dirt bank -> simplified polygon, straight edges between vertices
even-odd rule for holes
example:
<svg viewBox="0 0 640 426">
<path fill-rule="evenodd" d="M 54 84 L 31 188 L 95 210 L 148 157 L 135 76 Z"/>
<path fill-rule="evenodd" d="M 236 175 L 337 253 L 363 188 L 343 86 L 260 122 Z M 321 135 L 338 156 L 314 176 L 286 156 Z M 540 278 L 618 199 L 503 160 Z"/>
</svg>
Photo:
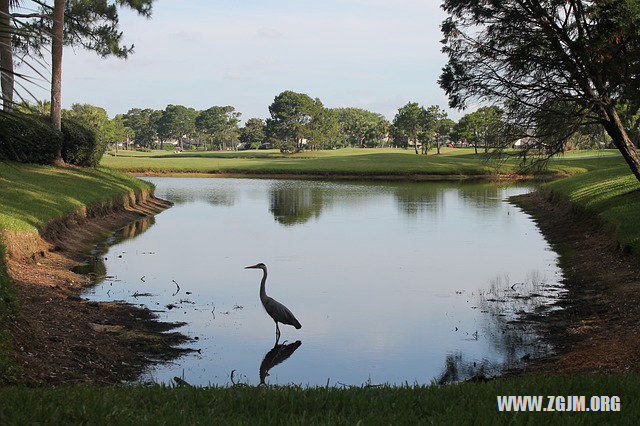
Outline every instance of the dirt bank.
<svg viewBox="0 0 640 426">
<path fill-rule="evenodd" d="M 167 332 L 180 324 L 159 323 L 151 311 L 126 304 L 88 302 L 79 297 L 80 290 L 90 282 L 90 277 L 73 273 L 70 269 L 86 261 L 88 251 L 97 240 L 135 220 L 158 213 L 169 207 L 170 203 L 155 198 L 150 194 L 132 194 L 121 199 L 88 208 L 53 222 L 39 235 L 35 233 L 3 233 L 3 239 L 8 249 L 7 265 L 20 302 L 19 312 L 10 325 L 18 370 L 16 382 L 57 384 L 85 382 L 110 384 L 134 379 L 153 361 L 173 359 L 185 351 L 174 346 L 187 340 L 184 335 Z"/>
<path fill-rule="evenodd" d="M 564 308 L 531 318 L 542 327 L 542 333 L 556 346 L 557 354 L 548 358 L 531 364 L 523 372 L 565 373 L 588 372 L 624 372 L 640 370 L 640 265 L 635 257 L 622 251 L 618 244 L 600 220 L 586 213 L 578 211 L 567 203 L 552 197 L 550 193 L 541 191 L 515 198 L 516 202 L 534 217 L 546 238 L 560 254 L 565 277 L 564 282 L 569 294 L 560 302 Z"/>
</svg>

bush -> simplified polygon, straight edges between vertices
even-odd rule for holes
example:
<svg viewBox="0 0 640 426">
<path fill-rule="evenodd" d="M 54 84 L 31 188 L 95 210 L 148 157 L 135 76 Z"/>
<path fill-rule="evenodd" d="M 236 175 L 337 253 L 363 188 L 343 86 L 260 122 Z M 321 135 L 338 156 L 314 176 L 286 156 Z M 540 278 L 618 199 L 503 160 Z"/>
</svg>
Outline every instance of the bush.
<svg viewBox="0 0 640 426">
<path fill-rule="evenodd" d="M 51 164 L 55 158 L 56 154 L 62 143 L 62 134 L 56 130 L 46 121 L 45 117 L 18 113 L 1 113 L 0 118 L 0 157 L 4 159 L 26 163 Z"/>
<path fill-rule="evenodd" d="M 92 129 L 85 125 L 69 119 L 62 119 L 62 126 L 63 141 L 62 146 L 62 156 L 65 162 L 81 166 L 87 166 L 94 167 L 98 165 L 106 149 L 106 144 L 103 138 L 98 137 L 97 133 Z"/>
</svg>

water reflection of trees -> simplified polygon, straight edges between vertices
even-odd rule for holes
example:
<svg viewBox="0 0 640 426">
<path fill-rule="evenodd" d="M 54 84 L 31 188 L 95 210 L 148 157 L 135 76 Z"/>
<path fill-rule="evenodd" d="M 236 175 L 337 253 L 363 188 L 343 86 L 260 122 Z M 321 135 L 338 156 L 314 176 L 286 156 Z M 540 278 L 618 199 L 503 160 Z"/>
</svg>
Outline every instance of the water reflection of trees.
<svg viewBox="0 0 640 426">
<path fill-rule="evenodd" d="M 73 272 L 90 275 L 94 277 L 94 284 L 98 283 L 100 278 L 106 276 L 106 266 L 104 262 L 104 254 L 108 252 L 109 248 L 114 245 L 126 240 L 132 239 L 145 232 L 156 223 L 154 216 L 147 216 L 129 224 L 107 236 L 103 241 L 98 242 L 90 252 L 90 257 L 86 263 L 72 268 Z"/>
<path fill-rule="evenodd" d="M 458 188 L 459 197 L 464 205 L 471 206 L 479 210 L 493 210 L 503 202 L 503 187 L 495 184 L 470 184 L 460 185 Z"/>
<path fill-rule="evenodd" d="M 143 233 L 148 230 L 148 228 L 155 224 L 155 220 L 153 216 L 148 216 L 134 222 L 126 226 L 116 233 L 120 234 L 119 235 L 120 240 L 124 240 L 133 238 Z"/>
<path fill-rule="evenodd" d="M 460 352 L 447 355 L 444 368 L 438 379 L 439 383 L 449 383 L 468 379 L 490 377 L 502 371 L 522 366 L 527 360 L 538 358 L 547 354 L 552 350 L 551 345 L 541 338 L 536 322 L 531 319 L 531 315 L 542 315 L 547 311 L 555 308 L 557 302 L 565 291 L 560 285 L 548 283 L 545 277 L 538 270 L 528 274 L 524 282 L 511 282 L 508 276 L 499 276 L 492 280 L 488 289 L 479 293 L 476 301 L 477 307 L 487 318 L 482 330 L 483 334 L 497 352 L 502 354 L 502 359 L 494 362 L 485 359 L 481 361 L 470 359 Z"/>
<path fill-rule="evenodd" d="M 215 188 L 207 188 L 204 190 L 195 190 L 193 191 L 185 190 L 181 188 L 173 190 L 170 187 L 163 196 L 169 199 L 176 204 L 183 204 L 192 203 L 198 201 L 202 201 L 214 206 L 232 206 L 236 203 L 237 191 L 233 189 Z"/>
<path fill-rule="evenodd" d="M 319 217 L 322 210 L 331 200 L 325 196 L 325 191 L 320 187 L 295 187 L 291 186 L 285 187 L 273 186 L 270 191 L 270 211 L 273 215 L 276 221 L 283 225 L 292 225 L 304 223 L 313 218 Z"/>
<path fill-rule="evenodd" d="M 396 186 L 394 194 L 399 210 L 403 213 L 409 216 L 416 216 L 423 213 L 427 213 L 436 214 L 444 210 L 444 194 L 446 189 L 445 184 L 429 183 L 427 184 L 407 184 Z"/>
</svg>

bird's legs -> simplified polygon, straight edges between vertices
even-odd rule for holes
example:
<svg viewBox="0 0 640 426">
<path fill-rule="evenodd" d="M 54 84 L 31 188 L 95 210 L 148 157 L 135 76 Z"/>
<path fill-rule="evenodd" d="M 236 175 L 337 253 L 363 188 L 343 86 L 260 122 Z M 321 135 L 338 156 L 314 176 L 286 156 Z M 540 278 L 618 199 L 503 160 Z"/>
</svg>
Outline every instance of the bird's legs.
<svg viewBox="0 0 640 426">
<path fill-rule="evenodd" d="M 280 333 L 281 335 L 279 328 L 278 323 L 279 322 L 275 321 L 276 327 L 276 345 L 279 340 L 280 336 Z"/>
</svg>

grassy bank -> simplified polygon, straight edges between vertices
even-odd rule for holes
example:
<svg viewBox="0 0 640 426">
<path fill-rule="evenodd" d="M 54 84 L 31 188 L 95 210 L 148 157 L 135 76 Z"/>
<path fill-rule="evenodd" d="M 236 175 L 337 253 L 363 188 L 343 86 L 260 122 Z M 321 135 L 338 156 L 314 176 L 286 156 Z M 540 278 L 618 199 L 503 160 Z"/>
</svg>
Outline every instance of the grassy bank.
<svg viewBox="0 0 640 426">
<path fill-rule="evenodd" d="M 0 163 L 0 230 L 36 232 L 43 229 L 51 220 L 92 204 L 112 200 L 132 191 L 138 192 L 152 188 L 150 184 L 103 167 L 94 169 L 61 168 L 13 163 Z"/>
<path fill-rule="evenodd" d="M 17 300 L 6 270 L 5 259 L 5 250 L 0 236 L 0 383 L 3 381 L 2 378 L 10 379 L 13 374 L 12 349 L 11 338 L 7 329 L 7 322 L 10 316 L 14 314 L 17 307 Z"/>
<path fill-rule="evenodd" d="M 339 150 L 315 151 L 286 155 L 274 151 L 206 152 L 186 151 L 180 154 L 165 151 L 137 152 L 119 151 L 118 156 L 106 155 L 102 161 L 102 165 L 123 171 L 137 173 L 147 172 L 156 173 L 267 174 L 295 175 L 364 176 L 428 176 L 457 178 L 462 177 L 489 177 L 496 174 L 510 174 L 519 171 L 516 162 L 497 163 L 485 161 L 483 155 L 474 155 L 471 148 L 444 148 L 441 155 L 416 155 L 412 150 L 392 149 L 370 149 L 348 148 Z M 582 157 L 601 156 L 612 153 L 607 150 L 573 153 L 564 158 L 552 161 L 545 173 L 561 175 L 579 173 L 588 170 L 592 161 L 578 159 Z M 619 162 L 617 158 L 602 158 L 594 161 Z"/>
<path fill-rule="evenodd" d="M 150 184 L 105 168 L 93 169 L 62 168 L 2 162 L 0 166 L 0 381 L 9 377 L 12 371 L 12 361 L 10 338 L 6 329 L 6 322 L 9 316 L 13 314 L 18 304 L 6 271 L 5 258 L 6 250 L 1 237 L 3 231 L 34 233 L 42 230 L 52 220 L 92 204 L 109 201 L 132 191 L 136 192 L 152 188 Z"/>
<path fill-rule="evenodd" d="M 588 213 L 596 215 L 612 230 L 615 237 L 625 249 L 632 252 L 640 259 L 640 225 L 637 218 L 640 207 L 640 184 L 625 164 L 611 167 L 604 167 L 592 170 L 586 173 L 551 182 L 544 187 L 561 200 L 569 202 L 578 209 Z"/>
<path fill-rule="evenodd" d="M 189 387 L 169 388 L 157 386 L 145 387 L 104 387 L 86 386 L 51 388 L 35 388 L 11 387 L 0 389 L 0 421 L 5 424 L 42 423 L 100 424 L 105 423 L 130 424 L 407 424 L 552 424 L 569 422 L 583 424 L 629 424 L 640 415 L 640 389 L 637 385 L 640 375 L 599 376 L 581 375 L 568 377 L 533 377 L 497 380 L 489 383 L 469 383 L 445 386 L 330 388 L 301 389 L 297 387 L 275 388 L 252 387 L 210 388 L 193 388 Z M 619 396 L 620 400 L 620 412 L 498 412 L 497 399 L 498 395 L 570 395 L 585 396 L 585 408 L 589 407 L 590 398 L 594 395 Z M 543 407 L 547 407 L 548 402 L 545 398 Z"/>
</svg>

